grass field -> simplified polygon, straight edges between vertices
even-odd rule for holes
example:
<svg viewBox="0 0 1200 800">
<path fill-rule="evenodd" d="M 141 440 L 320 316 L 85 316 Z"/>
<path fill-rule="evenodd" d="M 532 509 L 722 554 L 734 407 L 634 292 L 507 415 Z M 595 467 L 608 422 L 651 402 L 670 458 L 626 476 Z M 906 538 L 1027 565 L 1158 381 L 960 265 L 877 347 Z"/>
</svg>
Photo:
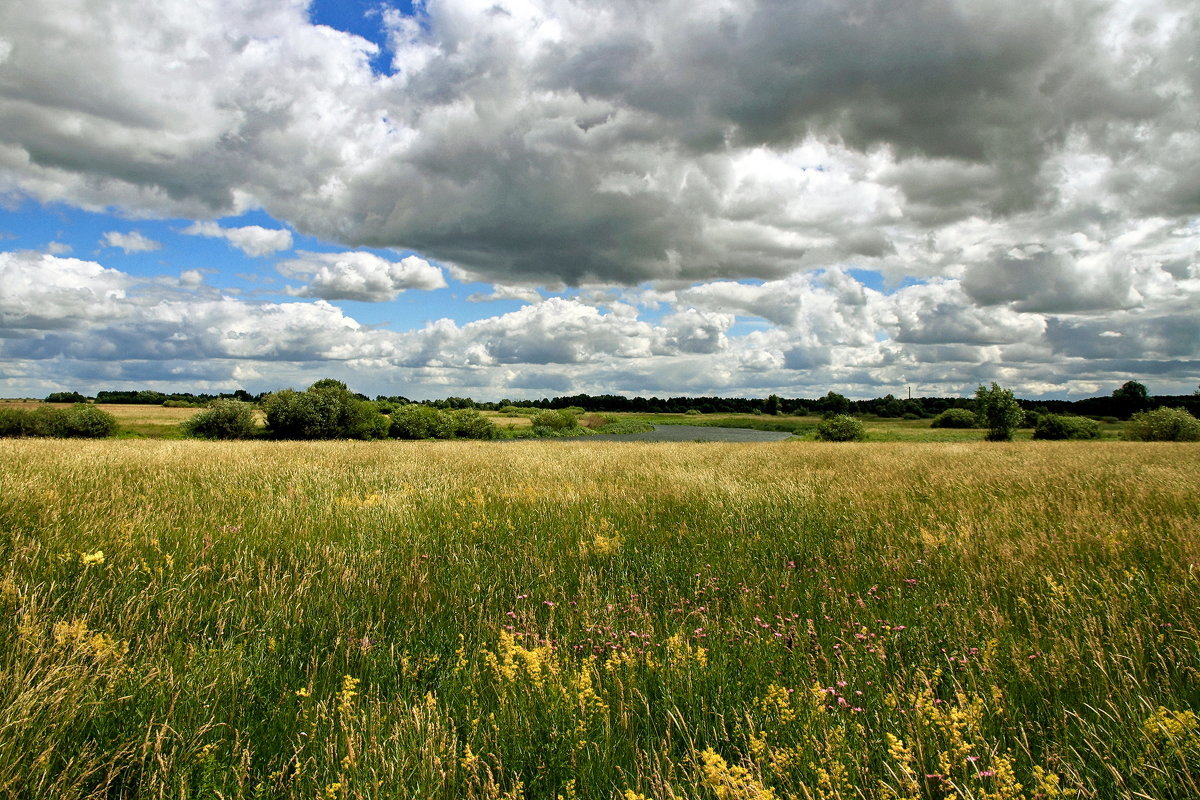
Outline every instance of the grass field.
<svg viewBox="0 0 1200 800">
<path fill-rule="evenodd" d="M 1125 443 L 649 445 L 593 442 L 251 443 L 4 440 L 0 453 L 0 798 L 981 798 L 1194 798 L 1200 790 L 1200 447 Z"/>
</svg>

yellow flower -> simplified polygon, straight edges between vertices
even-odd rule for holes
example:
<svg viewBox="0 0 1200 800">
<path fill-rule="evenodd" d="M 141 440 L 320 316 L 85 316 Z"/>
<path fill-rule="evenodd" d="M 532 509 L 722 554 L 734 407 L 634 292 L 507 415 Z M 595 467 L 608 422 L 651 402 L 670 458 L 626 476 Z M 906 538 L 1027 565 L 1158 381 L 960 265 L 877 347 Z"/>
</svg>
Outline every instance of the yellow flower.
<svg viewBox="0 0 1200 800">
<path fill-rule="evenodd" d="M 81 553 L 80 556 L 81 562 L 84 566 L 97 565 L 103 565 L 105 562 L 104 550 L 98 550 L 93 553 Z"/>
</svg>

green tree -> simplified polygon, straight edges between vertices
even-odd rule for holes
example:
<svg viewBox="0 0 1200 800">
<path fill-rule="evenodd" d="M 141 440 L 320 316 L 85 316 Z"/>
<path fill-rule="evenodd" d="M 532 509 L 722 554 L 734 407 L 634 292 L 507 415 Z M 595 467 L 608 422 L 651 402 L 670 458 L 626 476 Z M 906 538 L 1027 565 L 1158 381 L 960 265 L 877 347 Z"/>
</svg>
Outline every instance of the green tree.
<svg viewBox="0 0 1200 800">
<path fill-rule="evenodd" d="M 1024 414 L 1011 391 L 1002 388 L 993 381 L 990 389 L 980 385 L 975 395 L 979 415 L 989 429 L 986 437 L 987 441 L 1011 441 L 1015 429 L 1023 422 Z"/>
<path fill-rule="evenodd" d="M 818 406 L 823 414 L 832 415 L 845 414 L 849 411 L 850 405 L 850 401 L 844 396 L 830 390 L 825 397 L 818 400 Z"/>
<path fill-rule="evenodd" d="M 1146 386 L 1138 382 L 1130 380 L 1117 389 L 1113 391 L 1112 396 L 1116 402 L 1117 415 L 1124 419 L 1128 419 L 1134 414 L 1150 408 L 1150 397 Z"/>
</svg>

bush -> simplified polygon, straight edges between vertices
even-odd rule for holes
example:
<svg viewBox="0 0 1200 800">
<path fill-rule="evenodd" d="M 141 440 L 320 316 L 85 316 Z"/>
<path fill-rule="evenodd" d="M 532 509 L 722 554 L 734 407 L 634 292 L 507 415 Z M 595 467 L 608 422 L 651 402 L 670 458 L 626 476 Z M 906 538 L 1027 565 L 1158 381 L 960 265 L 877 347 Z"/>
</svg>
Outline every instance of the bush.
<svg viewBox="0 0 1200 800">
<path fill-rule="evenodd" d="M 452 412 L 453 435 L 458 438 L 488 440 L 496 438 L 498 434 L 496 427 L 481 413 L 471 408 Z"/>
<path fill-rule="evenodd" d="M 393 438 L 414 440 L 419 439 L 449 439 L 455 434 L 455 421 L 449 414 L 433 407 L 416 404 L 411 404 L 398 409 L 391 415 L 390 434 Z"/>
<path fill-rule="evenodd" d="M 1024 420 L 1024 413 L 1011 391 L 1002 388 L 993 381 L 990 389 L 979 386 L 976 393 L 976 398 L 979 415 L 989 429 L 986 439 L 990 441 L 1012 441 L 1013 432 Z"/>
<path fill-rule="evenodd" d="M 42 406 L 31 410 L 12 408 L 0 409 L 0 437 L 61 437 L 62 431 L 65 411 L 61 409 Z"/>
<path fill-rule="evenodd" d="M 276 437 L 288 439 L 331 439 L 344 438 L 367 439 L 383 438 L 388 430 L 389 422 L 371 402 L 360 399 L 350 392 L 344 383 L 331 379 L 321 379 L 303 393 L 288 389 L 269 395 L 263 402 L 268 428 Z"/>
<path fill-rule="evenodd" d="M 1133 441 L 1164 441 L 1187 442 L 1200 441 L 1200 422 L 1185 409 L 1164 407 L 1151 411 L 1146 411 L 1134 414 L 1126 424 L 1124 430 L 1124 438 Z"/>
<path fill-rule="evenodd" d="M 858 419 L 846 414 L 837 414 L 824 419 L 817 426 L 816 436 L 818 440 L 834 442 L 862 441 L 867 438 L 864 426 Z"/>
<path fill-rule="evenodd" d="M 1099 423 L 1094 420 L 1079 416 L 1067 415 L 1043 414 L 1039 418 L 1034 431 L 1033 438 L 1039 440 L 1077 440 L 1096 439 L 1100 437 L 1100 430 Z"/>
<path fill-rule="evenodd" d="M 978 421 L 975 413 L 967 409 L 959 408 L 952 408 L 939 413 L 931 422 L 931 428 L 967 429 L 978 427 Z"/>
<path fill-rule="evenodd" d="M 695 408 L 691 408 L 684 411 L 685 415 L 701 415 L 703 412 L 699 409 Z"/>
<path fill-rule="evenodd" d="M 193 437 L 218 440 L 230 440 L 245 439 L 254 436 L 258 427 L 250 404 L 236 400 L 220 399 L 211 402 L 207 408 L 180 424 L 185 435 Z"/>
<path fill-rule="evenodd" d="M 61 435 L 70 438 L 103 438 L 113 435 L 116 431 L 118 425 L 115 417 L 93 405 L 83 403 L 79 403 L 61 412 L 62 418 Z"/>
<path fill-rule="evenodd" d="M 540 412 L 532 419 L 534 429 L 541 429 L 559 434 L 579 428 L 579 423 L 576 415 L 566 408 L 561 410 L 548 410 Z"/>
<path fill-rule="evenodd" d="M 112 415 L 92 405 L 81 403 L 65 409 L 42 406 L 29 411 L 22 409 L 0 409 L 0 436 L 9 437 L 103 438 L 113 435 L 117 428 L 117 421 Z"/>
</svg>

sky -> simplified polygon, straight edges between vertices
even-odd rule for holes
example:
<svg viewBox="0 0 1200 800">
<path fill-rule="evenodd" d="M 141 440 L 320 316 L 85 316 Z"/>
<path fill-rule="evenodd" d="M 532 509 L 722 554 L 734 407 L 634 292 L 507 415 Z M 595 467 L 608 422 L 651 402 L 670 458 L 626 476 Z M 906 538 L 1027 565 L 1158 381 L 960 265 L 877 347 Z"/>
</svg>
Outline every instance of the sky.
<svg viewBox="0 0 1200 800">
<path fill-rule="evenodd" d="M 334 376 L 367 395 L 516 399 L 569 394 L 792 396 L 967 395 L 992 380 L 1028 398 L 1104 395 L 1133 378 L 1157 394 L 1192 393 L 1200 379 L 1200 12 L 1193 0 L 790 0 L 425 0 L 414 5 L 334 0 L 64 0 L 57 3 L 0 3 L 0 397 L 40 397 L 57 390 L 269 391 Z"/>
</svg>

